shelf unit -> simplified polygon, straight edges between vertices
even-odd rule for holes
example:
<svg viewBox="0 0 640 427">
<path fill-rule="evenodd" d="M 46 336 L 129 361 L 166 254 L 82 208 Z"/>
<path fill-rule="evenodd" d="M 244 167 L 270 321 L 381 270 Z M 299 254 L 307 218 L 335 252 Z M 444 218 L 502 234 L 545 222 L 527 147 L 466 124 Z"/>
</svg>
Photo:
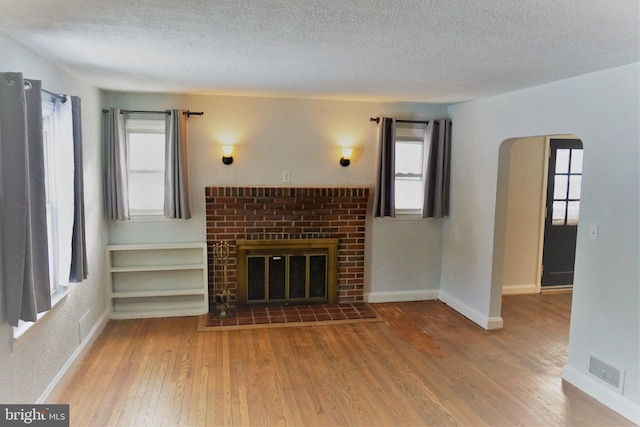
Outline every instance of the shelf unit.
<svg viewBox="0 0 640 427">
<path fill-rule="evenodd" d="M 208 312 L 208 285 L 207 248 L 206 243 L 167 243 L 161 244 L 112 245 L 106 246 L 106 255 L 111 311 L 111 318 L 120 319 L 185 316 L 198 315 Z"/>
</svg>

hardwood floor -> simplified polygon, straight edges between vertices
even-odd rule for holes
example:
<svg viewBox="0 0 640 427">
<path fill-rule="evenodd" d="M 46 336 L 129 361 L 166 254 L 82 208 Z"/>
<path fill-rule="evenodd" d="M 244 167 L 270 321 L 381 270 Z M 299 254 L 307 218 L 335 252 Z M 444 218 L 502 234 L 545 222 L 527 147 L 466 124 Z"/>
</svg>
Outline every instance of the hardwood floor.
<svg viewBox="0 0 640 427">
<path fill-rule="evenodd" d="M 197 317 L 110 321 L 97 343 L 54 403 L 70 403 L 71 426 L 198 426 L 237 425 L 262 426 L 339 426 L 343 425 L 392 426 L 625 426 L 634 425 L 560 379 L 566 360 L 571 293 L 504 297 L 503 308 L 504 330 L 485 331 L 438 301 L 372 305 L 387 322 L 231 331 L 197 332 Z"/>
</svg>

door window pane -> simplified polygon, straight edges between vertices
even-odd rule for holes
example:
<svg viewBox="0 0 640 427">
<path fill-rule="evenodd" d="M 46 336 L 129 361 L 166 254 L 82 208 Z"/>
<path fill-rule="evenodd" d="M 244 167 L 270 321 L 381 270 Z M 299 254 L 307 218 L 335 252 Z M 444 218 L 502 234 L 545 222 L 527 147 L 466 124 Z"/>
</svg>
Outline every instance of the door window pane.
<svg viewBox="0 0 640 427">
<path fill-rule="evenodd" d="M 579 201 L 570 201 L 569 203 L 568 201 L 567 218 L 567 225 L 576 225 L 578 224 L 578 220 L 580 203 Z"/>
<path fill-rule="evenodd" d="M 580 175 L 571 175 L 569 178 L 569 199 L 580 199 L 581 189 L 581 182 L 582 176 Z"/>
<path fill-rule="evenodd" d="M 583 150 L 581 149 L 574 149 L 573 151 L 572 149 L 571 162 L 571 168 L 570 172 L 573 174 L 580 174 L 582 173 L 583 161 Z"/>
<path fill-rule="evenodd" d="M 565 201 L 554 201 L 552 211 L 552 225 L 564 225 L 565 221 L 566 207 L 567 206 Z"/>
<path fill-rule="evenodd" d="M 556 164 L 555 173 L 568 173 L 569 171 L 570 149 L 557 149 L 556 154 Z"/>
<path fill-rule="evenodd" d="M 567 175 L 554 175 L 554 193 L 553 198 L 556 200 L 561 199 L 566 199 L 567 195 Z"/>
</svg>

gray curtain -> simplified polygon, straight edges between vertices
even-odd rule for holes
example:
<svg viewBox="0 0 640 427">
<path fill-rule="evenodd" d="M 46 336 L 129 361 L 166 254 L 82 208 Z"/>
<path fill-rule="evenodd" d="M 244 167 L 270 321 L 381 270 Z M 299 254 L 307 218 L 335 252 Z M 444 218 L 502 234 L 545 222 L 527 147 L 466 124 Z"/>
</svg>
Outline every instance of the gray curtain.
<svg viewBox="0 0 640 427">
<path fill-rule="evenodd" d="M 72 109 L 73 129 L 74 161 L 74 217 L 72 241 L 71 266 L 69 281 L 73 283 L 81 282 L 88 277 L 88 272 L 86 248 L 85 219 L 84 199 L 83 170 L 82 132 L 81 121 L 81 101 L 79 97 L 71 96 Z"/>
<path fill-rule="evenodd" d="M 422 218 L 440 218 L 449 214 L 450 160 L 451 130 L 452 125 L 451 120 L 432 120 L 427 125 L 425 131 L 425 149 L 429 150 L 426 159 L 424 178 L 425 180 L 424 184 L 425 192 L 423 201 Z"/>
<path fill-rule="evenodd" d="M 51 309 L 51 298 L 49 286 L 49 266 L 47 236 L 44 162 L 42 128 L 41 81 L 27 80 L 27 91 L 22 73 L 0 73 L 0 231 L 2 282 L 4 293 L 8 324 L 17 327 L 19 320 L 36 321 L 38 313 Z"/>
<path fill-rule="evenodd" d="M 189 198 L 187 134 L 187 120 L 182 110 L 174 110 L 166 118 L 165 169 L 164 216 L 168 218 L 181 219 L 187 219 L 191 218 L 191 214 Z"/>
<path fill-rule="evenodd" d="M 105 114 L 103 125 L 103 134 L 104 156 L 105 162 L 104 169 L 105 177 L 104 188 L 106 217 L 111 220 L 126 220 L 130 219 L 128 199 L 128 182 L 127 167 L 128 163 L 127 159 L 125 121 L 126 119 L 119 109 L 115 108 L 110 108 Z"/>
<path fill-rule="evenodd" d="M 381 119 L 379 142 L 377 177 L 376 188 L 374 202 L 374 217 L 395 217 L 395 193 L 394 189 L 395 175 L 395 119 L 385 117 Z"/>
</svg>

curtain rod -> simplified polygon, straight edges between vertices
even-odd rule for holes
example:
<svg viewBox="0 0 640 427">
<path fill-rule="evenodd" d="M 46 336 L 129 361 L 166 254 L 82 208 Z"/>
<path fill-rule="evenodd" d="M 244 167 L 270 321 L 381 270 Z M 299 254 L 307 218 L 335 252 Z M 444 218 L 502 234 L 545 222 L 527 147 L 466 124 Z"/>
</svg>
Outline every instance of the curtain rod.
<svg viewBox="0 0 640 427">
<path fill-rule="evenodd" d="M 430 120 L 396 120 L 397 123 L 415 123 L 424 124 L 428 124 Z"/>
<path fill-rule="evenodd" d="M 49 91 L 45 89 L 41 88 L 41 92 L 44 92 L 53 97 L 58 99 L 63 103 L 67 102 L 67 97 L 64 95 L 57 94 Z M 33 87 L 32 86 L 31 82 L 28 80 L 24 80 L 24 88 L 25 90 L 29 90 Z"/>
<path fill-rule="evenodd" d="M 64 103 L 67 101 L 67 97 L 63 95 L 57 94 L 49 91 L 45 89 L 41 89 L 42 92 L 44 92 L 53 97 L 60 100 L 63 104 Z"/>
<path fill-rule="evenodd" d="M 122 114 L 127 113 L 142 114 L 165 114 L 170 115 L 172 111 L 168 110 L 161 111 L 145 110 L 121 110 L 120 113 Z M 192 112 L 188 110 L 183 112 L 183 115 L 185 115 L 189 117 L 193 115 L 201 116 L 205 113 L 201 112 Z M 101 112 L 106 113 L 110 110 L 103 109 Z"/>
<path fill-rule="evenodd" d="M 67 97 L 64 95 L 57 94 L 49 91 L 45 89 L 41 88 L 41 92 L 43 92 L 55 98 L 60 100 L 63 104 L 67 101 Z M 24 86 L 25 90 L 30 90 L 32 87 L 31 83 L 27 80 L 24 81 Z"/>
<path fill-rule="evenodd" d="M 53 97 L 60 100 L 64 104 L 67 100 L 66 96 L 54 93 L 42 88 L 41 87 L 41 92 L 44 92 Z M 29 90 L 32 88 L 32 84 L 27 80 L 24 80 L 24 88 L 25 90 Z"/>
<path fill-rule="evenodd" d="M 428 124 L 430 120 L 407 120 L 397 119 L 396 122 L 399 123 L 413 123 Z M 380 122 L 380 117 L 376 117 L 374 118 L 370 118 L 370 121 L 378 123 Z"/>
</svg>

